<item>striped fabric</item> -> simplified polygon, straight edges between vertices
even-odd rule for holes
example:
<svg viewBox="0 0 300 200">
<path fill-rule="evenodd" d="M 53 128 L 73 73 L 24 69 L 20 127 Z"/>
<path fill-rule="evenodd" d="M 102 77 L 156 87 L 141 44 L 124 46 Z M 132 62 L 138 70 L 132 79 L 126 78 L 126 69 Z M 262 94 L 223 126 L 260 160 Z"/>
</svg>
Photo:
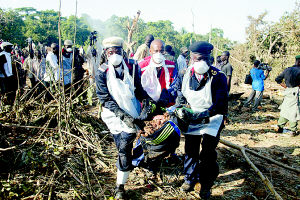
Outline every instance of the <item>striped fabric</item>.
<svg viewBox="0 0 300 200">
<path fill-rule="evenodd" d="M 155 139 L 151 141 L 148 141 L 146 142 L 152 144 L 157 145 L 159 144 L 169 137 L 174 130 L 173 126 L 170 124 L 168 124 L 163 130 Z"/>
</svg>

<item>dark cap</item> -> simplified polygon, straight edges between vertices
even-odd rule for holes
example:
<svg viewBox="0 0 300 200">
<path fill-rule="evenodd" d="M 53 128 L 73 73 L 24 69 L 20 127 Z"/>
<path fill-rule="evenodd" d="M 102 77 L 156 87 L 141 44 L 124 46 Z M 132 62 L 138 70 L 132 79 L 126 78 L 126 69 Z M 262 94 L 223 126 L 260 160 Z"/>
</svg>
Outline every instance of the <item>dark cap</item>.
<svg viewBox="0 0 300 200">
<path fill-rule="evenodd" d="M 258 66 L 260 65 L 260 61 L 259 60 L 255 60 L 253 64 L 257 67 Z"/>
<path fill-rule="evenodd" d="M 213 45 L 207 42 L 203 41 L 199 41 L 194 43 L 188 48 L 194 53 L 196 53 L 204 55 L 209 55 L 211 52 L 213 48 Z"/>
</svg>

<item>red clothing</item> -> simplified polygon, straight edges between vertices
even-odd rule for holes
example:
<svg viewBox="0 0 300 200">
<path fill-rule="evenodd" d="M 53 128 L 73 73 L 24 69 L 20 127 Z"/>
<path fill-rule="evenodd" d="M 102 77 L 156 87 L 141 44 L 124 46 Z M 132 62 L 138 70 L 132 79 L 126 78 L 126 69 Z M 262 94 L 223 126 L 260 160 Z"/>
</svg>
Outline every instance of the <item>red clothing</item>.
<svg viewBox="0 0 300 200">
<path fill-rule="evenodd" d="M 174 72 L 175 68 L 175 63 L 171 61 L 167 60 L 165 60 L 165 64 L 169 72 L 170 76 L 170 85 L 174 80 L 174 76 L 175 76 Z M 161 87 L 161 89 L 167 89 L 166 86 L 165 74 L 165 70 L 161 69 L 161 71 L 160 75 L 159 80 Z M 141 68 L 142 75 L 145 70 L 144 68 L 145 68 L 150 64 L 151 56 L 144 58 L 144 60 L 139 63 L 139 65 Z"/>
</svg>

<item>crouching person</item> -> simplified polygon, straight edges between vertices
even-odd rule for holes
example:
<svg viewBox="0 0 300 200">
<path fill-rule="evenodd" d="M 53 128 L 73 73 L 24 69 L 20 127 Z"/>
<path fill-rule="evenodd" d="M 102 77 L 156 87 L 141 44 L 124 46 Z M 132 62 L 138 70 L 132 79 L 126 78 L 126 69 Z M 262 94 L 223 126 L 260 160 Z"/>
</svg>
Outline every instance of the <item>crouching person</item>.
<svg viewBox="0 0 300 200">
<path fill-rule="evenodd" d="M 224 126 L 224 116 L 227 114 L 228 104 L 226 77 L 220 70 L 210 65 L 210 55 L 213 47 L 210 43 L 204 42 L 196 42 L 190 46 L 192 64 L 186 71 L 176 84 L 177 92 L 178 96 L 176 100 L 176 105 L 186 105 L 190 107 L 194 115 L 205 116 L 209 116 L 209 121 L 204 124 L 192 119 L 185 114 L 181 115 L 184 120 L 189 121 L 189 126 L 187 131 L 185 134 L 185 154 L 184 169 L 185 181 L 181 187 L 181 190 L 185 192 L 193 190 L 194 186 L 199 181 L 201 185 L 200 195 L 201 199 L 208 199 L 211 195 L 211 188 L 219 173 L 219 168 L 217 162 L 217 155 L 216 148 L 218 144 L 221 130 Z M 200 153 L 200 144 L 202 148 Z"/>
<path fill-rule="evenodd" d="M 132 169 L 132 153 L 133 141 L 135 140 L 136 134 L 135 118 L 139 116 L 141 109 L 140 103 L 137 98 L 142 98 L 144 94 L 139 79 L 140 77 L 138 65 L 128 63 L 123 50 L 123 39 L 116 37 L 113 37 L 103 40 L 104 53 L 107 61 L 99 67 L 95 77 L 96 83 L 96 93 L 100 100 L 102 107 L 101 118 L 106 124 L 112 134 L 118 151 L 117 169 L 117 177 L 115 193 L 115 199 L 123 199 L 125 194 L 124 186 Z M 134 76 L 130 75 L 134 72 Z"/>
</svg>

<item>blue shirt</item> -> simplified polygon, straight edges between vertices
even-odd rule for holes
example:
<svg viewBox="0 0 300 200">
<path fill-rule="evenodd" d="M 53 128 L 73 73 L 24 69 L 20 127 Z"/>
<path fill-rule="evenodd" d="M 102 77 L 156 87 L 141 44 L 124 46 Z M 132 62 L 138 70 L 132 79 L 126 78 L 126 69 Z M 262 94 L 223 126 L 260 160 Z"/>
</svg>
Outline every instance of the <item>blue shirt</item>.
<svg viewBox="0 0 300 200">
<path fill-rule="evenodd" d="M 258 91 L 263 91 L 264 89 L 264 81 L 266 77 L 265 78 L 264 71 L 262 69 L 252 68 L 250 71 L 251 76 L 253 81 L 252 82 L 252 86 L 253 90 Z"/>
</svg>

